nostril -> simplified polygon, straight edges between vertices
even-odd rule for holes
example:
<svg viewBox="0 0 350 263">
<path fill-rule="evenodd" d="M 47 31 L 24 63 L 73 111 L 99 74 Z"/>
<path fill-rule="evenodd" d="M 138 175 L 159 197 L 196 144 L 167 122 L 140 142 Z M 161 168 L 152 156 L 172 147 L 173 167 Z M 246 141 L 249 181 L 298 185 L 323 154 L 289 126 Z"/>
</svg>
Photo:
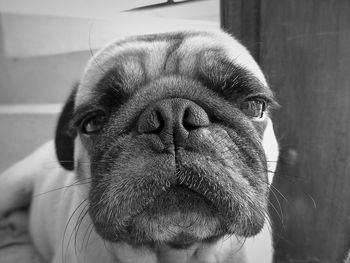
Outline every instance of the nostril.
<svg viewBox="0 0 350 263">
<path fill-rule="evenodd" d="M 163 130 L 164 124 L 164 120 L 161 113 L 157 110 L 154 110 L 148 114 L 145 114 L 140 121 L 138 129 L 139 133 L 143 133 L 147 134 L 151 133 L 154 134 L 158 134 Z"/>
<path fill-rule="evenodd" d="M 157 124 L 154 128 L 153 134 L 154 133 L 159 134 L 163 129 L 165 124 L 164 121 L 162 114 L 158 111 L 155 111 L 156 120 L 156 124 Z"/>
<path fill-rule="evenodd" d="M 205 127 L 209 125 L 209 118 L 206 112 L 200 107 L 190 107 L 192 106 L 188 107 L 184 110 L 182 124 L 185 129 L 189 131 L 197 129 L 201 127 Z"/>
<path fill-rule="evenodd" d="M 189 108 L 186 108 L 184 112 L 182 125 L 183 125 L 184 128 L 189 131 L 194 130 L 198 128 L 198 124 L 197 126 L 196 123 L 193 117 L 192 115 L 191 117 L 191 113 Z"/>
</svg>

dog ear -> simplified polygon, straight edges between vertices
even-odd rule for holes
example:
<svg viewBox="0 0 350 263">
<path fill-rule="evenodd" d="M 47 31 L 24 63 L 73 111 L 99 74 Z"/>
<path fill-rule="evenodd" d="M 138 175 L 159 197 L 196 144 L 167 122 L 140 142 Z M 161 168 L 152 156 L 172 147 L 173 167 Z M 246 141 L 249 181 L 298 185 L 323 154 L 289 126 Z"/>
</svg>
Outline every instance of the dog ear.
<svg viewBox="0 0 350 263">
<path fill-rule="evenodd" d="M 76 132 L 72 130 L 70 125 L 73 115 L 75 100 L 76 92 L 77 94 L 78 85 L 77 83 L 74 87 L 67 100 L 59 117 L 56 129 L 55 138 L 55 143 L 56 153 L 58 160 L 62 167 L 68 170 L 74 170 L 74 139 L 76 136 Z"/>
</svg>

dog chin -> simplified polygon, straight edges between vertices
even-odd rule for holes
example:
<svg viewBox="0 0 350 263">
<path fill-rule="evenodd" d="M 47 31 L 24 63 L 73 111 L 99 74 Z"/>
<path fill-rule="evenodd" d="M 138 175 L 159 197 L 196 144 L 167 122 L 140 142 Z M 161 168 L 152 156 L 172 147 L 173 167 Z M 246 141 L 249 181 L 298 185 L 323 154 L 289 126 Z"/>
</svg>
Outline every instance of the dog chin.
<svg viewBox="0 0 350 263">
<path fill-rule="evenodd" d="M 173 213 L 166 216 L 163 216 L 158 219 L 152 219 L 150 220 L 146 217 L 141 217 L 135 218 L 135 225 L 133 226 L 138 235 L 134 240 L 129 240 L 128 242 L 135 245 L 142 245 L 155 246 L 165 244 L 177 248 L 186 248 L 196 243 L 208 242 L 222 235 L 216 230 L 219 224 L 215 218 L 202 218 L 196 213 L 187 214 L 177 213 Z M 182 219 L 181 224 L 177 224 Z"/>
<path fill-rule="evenodd" d="M 178 247 L 190 246 L 193 243 L 206 241 L 223 234 L 225 230 L 221 221 L 217 215 L 215 207 L 203 196 L 183 186 L 178 185 L 172 187 L 166 192 L 162 194 L 152 203 L 148 206 L 139 214 L 134 217 L 132 221 L 133 236 L 141 243 L 163 243 Z"/>
<path fill-rule="evenodd" d="M 140 212 L 132 217 L 122 228 L 119 224 L 118 229 L 108 228 L 99 228 L 99 225 L 95 225 L 100 236 L 108 241 L 116 243 L 125 242 L 135 247 L 147 247 L 152 248 L 165 245 L 175 249 L 186 249 L 197 243 L 211 243 L 227 235 L 234 235 L 246 237 L 252 235 L 250 227 L 247 233 L 242 234 L 242 226 L 237 222 L 228 222 L 208 199 L 196 192 L 188 188 L 181 185 L 176 185 L 171 187 L 164 193 L 160 195 Z M 258 233 L 263 225 L 263 220 L 256 219 L 255 223 L 256 225 L 255 229 Z"/>
<path fill-rule="evenodd" d="M 104 239 L 114 242 L 126 242 L 134 246 L 148 246 L 153 247 L 157 245 L 168 245 L 175 248 L 183 248 L 188 247 L 195 243 L 202 242 L 209 242 L 226 232 L 214 206 L 203 196 L 192 190 L 181 185 L 175 185 L 170 187 L 167 191 L 161 194 L 141 211 L 137 214 L 132 216 L 128 222 L 124 222 L 124 227 L 118 226 L 117 234 L 110 229 L 100 228 L 99 224 L 95 225 L 98 232 Z"/>
</svg>

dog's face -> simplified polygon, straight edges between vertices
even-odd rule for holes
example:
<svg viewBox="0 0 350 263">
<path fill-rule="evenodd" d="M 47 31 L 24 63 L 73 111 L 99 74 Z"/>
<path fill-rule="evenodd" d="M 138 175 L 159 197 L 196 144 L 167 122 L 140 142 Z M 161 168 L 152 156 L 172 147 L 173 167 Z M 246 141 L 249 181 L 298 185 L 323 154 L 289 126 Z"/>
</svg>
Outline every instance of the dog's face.
<svg viewBox="0 0 350 263">
<path fill-rule="evenodd" d="M 114 242 L 126 242 L 133 245 L 145 245 L 166 244 L 176 247 L 186 247 L 195 242 L 210 242 L 220 237 L 231 234 L 246 237 L 257 234 L 263 226 L 267 212 L 267 198 L 272 173 L 277 156 L 277 147 L 269 115 L 270 108 L 275 104 L 274 98 L 259 68 L 245 48 L 228 35 L 218 32 L 179 32 L 129 38 L 112 44 L 95 55 L 88 65 L 78 87 L 67 102 L 59 122 L 56 137 L 58 159 L 66 169 L 75 169 L 79 178 L 91 178 L 89 190 L 89 213 L 96 230 L 103 239 Z M 74 167 L 70 162 L 73 158 L 73 148 L 75 148 Z"/>
</svg>

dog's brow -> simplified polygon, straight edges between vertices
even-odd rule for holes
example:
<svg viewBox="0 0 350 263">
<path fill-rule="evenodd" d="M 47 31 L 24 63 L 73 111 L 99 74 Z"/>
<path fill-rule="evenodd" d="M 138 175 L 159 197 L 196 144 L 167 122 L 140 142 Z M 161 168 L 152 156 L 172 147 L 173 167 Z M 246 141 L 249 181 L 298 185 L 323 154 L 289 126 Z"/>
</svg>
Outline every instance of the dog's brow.
<svg viewBox="0 0 350 263">
<path fill-rule="evenodd" d="M 238 68 L 231 73 L 233 74 L 218 80 L 218 86 L 222 87 L 225 90 L 234 91 L 240 95 L 255 95 L 259 94 L 263 95 L 269 99 L 274 100 L 274 96 L 270 88 L 262 83 L 259 79 L 249 72 L 247 70 Z"/>
<path fill-rule="evenodd" d="M 217 61 L 216 68 L 211 65 L 202 67 L 198 74 L 197 78 L 201 82 L 206 86 L 217 92 L 227 99 L 230 100 L 234 100 L 240 97 L 247 97 L 258 96 L 263 97 L 269 101 L 271 106 L 279 106 L 275 98 L 273 93 L 269 87 L 265 85 L 252 73 L 247 70 L 228 61 L 223 60 L 221 61 Z"/>
<path fill-rule="evenodd" d="M 97 104 L 93 103 L 87 103 L 77 107 L 74 111 L 72 115 L 72 120 L 71 118 L 70 127 L 72 128 L 78 126 L 85 116 L 90 115 L 88 114 L 102 109 L 95 105 Z"/>
<path fill-rule="evenodd" d="M 240 97 L 261 97 L 266 99 L 272 107 L 276 107 L 279 105 L 270 87 L 263 84 L 261 82 L 258 78 L 251 74 L 246 71 L 243 75 L 233 76 L 224 81 L 224 83 L 220 83 L 223 89 L 222 91 L 225 95 L 229 96 L 234 94 Z"/>
</svg>

